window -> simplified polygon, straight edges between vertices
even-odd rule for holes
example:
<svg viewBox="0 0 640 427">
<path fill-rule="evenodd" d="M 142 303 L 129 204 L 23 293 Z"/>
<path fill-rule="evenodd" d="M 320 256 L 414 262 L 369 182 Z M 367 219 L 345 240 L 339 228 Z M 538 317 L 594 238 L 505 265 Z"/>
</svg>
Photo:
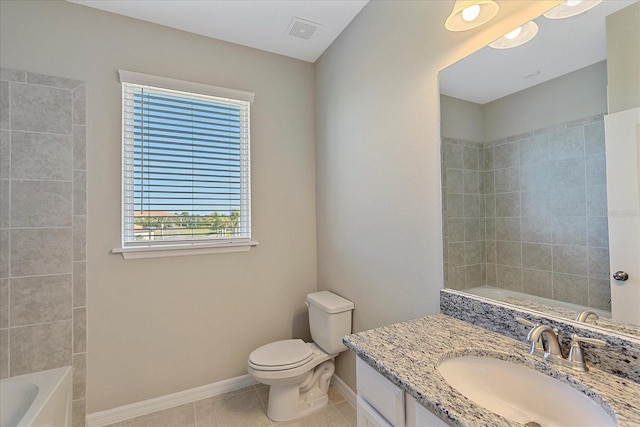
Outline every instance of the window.
<svg viewBox="0 0 640 427">
<path fill-rule="evenodd" d="M 122 253 L 125 258 L 187 254 L 185 249 L 201 253 L 223 248 L 227 250 L 246 250 L 257 243 L 251 241 L 249 126 L 250 102 L 254 101 L 252 93 L 145 75 L 121 70 L 123 129 L 123 195 L 122 248 L 114 251 Z"/>
</svg>

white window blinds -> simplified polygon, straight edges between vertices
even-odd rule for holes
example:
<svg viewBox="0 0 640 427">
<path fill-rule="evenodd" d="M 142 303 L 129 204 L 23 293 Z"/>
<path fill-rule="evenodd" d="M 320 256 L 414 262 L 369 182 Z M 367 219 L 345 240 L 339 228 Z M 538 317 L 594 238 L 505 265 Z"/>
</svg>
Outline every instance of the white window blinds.
<svg viewBox="0 0 640 427">
<path fill-rule="evenodd" d="M 236 242 L 249 241 L 251 237 L 249 127 L 250 101 L 254 100 L 251 93 L 128 72 L 119 71 L 122 88 L 123 128 L 123 246 L 138 246 Z"/>
</svg>

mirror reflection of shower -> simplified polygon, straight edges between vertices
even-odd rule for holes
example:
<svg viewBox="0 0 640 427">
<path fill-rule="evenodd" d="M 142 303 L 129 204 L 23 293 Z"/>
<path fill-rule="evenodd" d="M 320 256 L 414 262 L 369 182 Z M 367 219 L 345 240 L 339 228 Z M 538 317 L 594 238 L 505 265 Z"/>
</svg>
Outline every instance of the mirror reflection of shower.
<svg viewBox="0 0 640 427">
<path fill-rule="evenodd" d="M 518 48 L 499 50 L 486 47 L 442 71 L 440 76 L 445 267 L 445 287 L 461 290 L 475 289 L 486 296 L 537 307 L 549 304 L 549 309 L 572 317 L 586 306 L 597 310 L 602 318 L 610 316 L 609 253 L 607 218 L 606 164 L 603 115 L 607 113 L 607 72 L 604 16 L 635 2 L 605 2 L 583 16 L 554 21 L 541 17 L 535 20 L 540 29 L 536 37 Z M 582 26 L 590 30 L 584 35 L 576 35 Z M 537 299 L 533 304 L 525 294 L 533 295 Z M 561 38 L 570 44 L 564 47 L 558 43 Z M 579 46 L 586 39 L 587 49 Z"/>
<path fill-rule="evenodd" d="M 561 122 L 548 126 L 522 128 L 518 133 L 510 134 L 506 128 L 514 111 L 525 111 L 541 90 L 561 94 L 567 86 L 561 78 L 482 106 L 453 98 L 442 96 L 444 196 L 445 194 L 446 282 L 448 287 L 461 290 L 490 286 L 602 310 L 603 318 L 610 309 L 607 210 L 603 119 L 606 97 L 594 93 L 594 108 L 579 117 L 568 116 Z M 448 112 L 454 108 L 475 116 L 482 129 L 465 136 L 459 132 L 447 137 L 445 122 L 449 121 Z M 590 81 L 601 79 L 600 91 L 604 90 L 606 67 L 604 63 L 597 63 L 566 77 L 588 87 Z M 559 102 L 557 97 L 545 97 L 535 108 L 550 109 Z M 482 134 L 506 134 L 502 137 L 483 141 Z M 567 109 L 573 113 L 579 110 L 580 100 L 574 100 L 574 105 Z M 495 119 L 490 122 L 479 119 L 487 117 Z M 465 120 L 458 114 L 453 120 Z"/>
</svg>

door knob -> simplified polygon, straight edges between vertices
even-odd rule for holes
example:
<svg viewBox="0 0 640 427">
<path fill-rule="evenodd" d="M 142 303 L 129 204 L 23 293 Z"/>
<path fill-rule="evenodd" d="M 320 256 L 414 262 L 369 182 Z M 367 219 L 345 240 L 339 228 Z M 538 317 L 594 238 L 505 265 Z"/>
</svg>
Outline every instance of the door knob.
<svg viewBox="0 0 640 427">
<path fill-rule="evenodd" d="M 628 273 L 627 273 L 623 271 L 618 271 L 613 274 L 613 278 L 616 280 L 620 281 L 624 281 L 628 280 L 629 276 Z"/>
</svg>

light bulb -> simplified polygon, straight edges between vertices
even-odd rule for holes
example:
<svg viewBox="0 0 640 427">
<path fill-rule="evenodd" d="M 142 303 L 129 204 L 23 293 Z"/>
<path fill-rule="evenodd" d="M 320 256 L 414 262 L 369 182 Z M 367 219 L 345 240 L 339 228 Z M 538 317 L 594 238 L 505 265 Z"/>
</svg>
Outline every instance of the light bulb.
<svg viewBox="0 0 640 427">
<path fill-rule="evenodd" d="M 515 38 L 521 33 L 522 29 L 522 27 L 517 27 L 517 28 L 508 33 L 504 35 L 504 38 L 511 40 Z"/>
<path fill-rule="evenodd" d="M 470 22 L 474 20 L 479 16 L 480 10 L 480 5 L 473 5 L 462 10 L 461 15 L 462 13 L 462 17 L 465 22 Z"/>
<path fill-rule="evenodd" d="M 532 39 L 537 34 L 538 28 L 535 22 L 529 20 L 529 22 L 515 29 L 489 44 L 490 47 L 497 49 L 506 49 L 522 45 Z"/>
<path fill-rule="evenodd" d="M 573 7 L 581 3 L 583 1 L 581 0 L 567 0 L 566 3 L 567 6 L 572 7 Z"/>
</svg>

